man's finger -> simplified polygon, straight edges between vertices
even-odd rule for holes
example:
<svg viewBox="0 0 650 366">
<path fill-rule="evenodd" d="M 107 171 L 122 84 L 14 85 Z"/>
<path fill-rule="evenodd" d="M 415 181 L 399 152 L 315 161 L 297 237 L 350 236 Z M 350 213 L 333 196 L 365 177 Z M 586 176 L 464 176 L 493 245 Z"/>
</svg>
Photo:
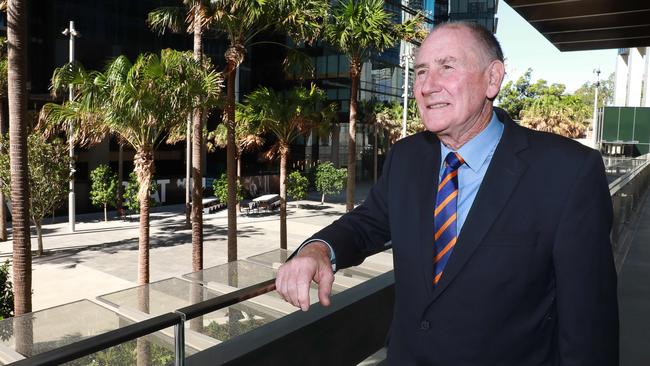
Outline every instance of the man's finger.
<svg viewBox="0 0 650 366">
<path fill-rule="evenodd" d="M 320 278 L 318 282 L 319 286 L 318 287 L 318 294 L 320 303 L 325 306 L 329 306 L 331 302 L 330 301 L 330 296 L 334 279 L 333 274 L 329 271 L 323 271 Z"/>
<path fill-rule="evenodd" d="M 298 276 L 297 280 L 298 302 L 299 300 L 300 308 L 304 311 L 308 311 L 310 304 L 309 294 L 310 284 L 312 280 L 310 274 L 303 271 L 301 271 Z"/>
</svg>

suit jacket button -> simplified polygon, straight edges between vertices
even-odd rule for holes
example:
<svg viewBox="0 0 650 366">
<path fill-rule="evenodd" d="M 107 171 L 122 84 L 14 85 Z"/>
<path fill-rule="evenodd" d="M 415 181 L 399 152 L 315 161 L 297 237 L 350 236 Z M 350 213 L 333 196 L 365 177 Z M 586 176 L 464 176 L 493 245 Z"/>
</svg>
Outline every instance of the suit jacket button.
<svg viewBox="0 0 650 366">
<path fill-rule="evenodd" d="M 430 322 L 425 320 L 421 322 L 420 326 L 421 330 L 428 330 L 430 326 Z"/>
</svg>

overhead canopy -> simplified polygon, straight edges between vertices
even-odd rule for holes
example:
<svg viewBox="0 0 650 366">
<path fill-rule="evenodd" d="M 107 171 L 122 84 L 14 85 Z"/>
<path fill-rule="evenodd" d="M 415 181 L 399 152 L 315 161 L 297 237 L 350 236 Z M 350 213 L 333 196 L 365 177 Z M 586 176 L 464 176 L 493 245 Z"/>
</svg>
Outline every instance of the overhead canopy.
<svg viewBox="0 0 650 366">
<path fill-rule="evenodd" d="M 561 51 L 570 51 L 650 46 L 650 0 L 504 0 L 507 3 Z"/>
</svg>

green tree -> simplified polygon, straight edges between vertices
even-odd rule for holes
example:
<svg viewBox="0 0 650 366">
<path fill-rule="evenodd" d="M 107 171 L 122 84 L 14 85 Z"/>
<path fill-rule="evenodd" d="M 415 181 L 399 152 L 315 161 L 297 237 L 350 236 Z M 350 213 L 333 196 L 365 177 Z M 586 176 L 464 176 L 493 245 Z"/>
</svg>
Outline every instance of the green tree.
<svg viewBox="0 0 650 366">
<path fill-rule="evenodd" d="M 515 82 L 509 81 L 505 84 L 499 93 L 498 98 L 498 106 L 506 111 L 513 119 L 519 119 L 522 110 L 526 109 L 532 103 L 533 93 L 531 89 L 531 79 L 532 69 L 528 68 L 524 74 L 518 78 Z"/>
<path fill-rule="evenodd" d="M 356 171 L 356 134 L 357 108 L 360 77 L 363 63 L 369 59 L 373 53 L 377 53 L 393 46 L 401 39 L 410 39 L 422 36 L 421 19 L 419 15 L 412 19 L 401 24 L 394 24 L 393 15 L 387 11 L 383 0 L 339 0 L 332 8 L 330 18 L 326 24 L 324 31 L 324 40 L 347 56 L 350 67 L 350 78 L 351 82 L 349 116 L 349 135 L 348 148 L 346 209 L 350 212 L 354 207 L 354 198 Z"/>
<path fill-rule="evenodd" d="M 322 120 L 320 110 L 328 108 L 324 106 L 326 99 L 325 93 L 314 85 L 309 89 L 301 87 L 295 88 L 285 92 L 279 93 L 265 87 L 259 88 L 247 96 L 242 111 L 242 119 L 254 123 L 258 123 L 261 130 L 272 134 L 277 138 L 276 142 L 267 153 L 267 157 L 274 158 L 279 156 L 280 160 L 280 242 L 282 250 L 287 248 L 286 207 L 287 189 L 286 185 L 287 171 L 287 165 L 289 157 L 291 144 L 300 136 L 305 136 L 313 130 L 318 128 Z"/>
<path fill-rule="evenodd" d="M 214 195 L 218 198 L 220 202 L 226 202 L 228 197 L 228 182 L 226 174 L 222 174 L 219 179 L 216 179 L 213 184 Z M 243 197 L 241 185 L 238 184 L 236 191 L 236 195 L 237 201 L 242 201 Z"/>
<path fill-rule="evenodd" d="M 148 14 L 148 23 L 152 29 L 163 35 L 167 29 L 179 33 L 185 28 L 188 33 L 193 35 L 193 58 L 200 63 L 203 57 L 202 40 L 203 33 L 210 28 L 215 19 L 211 14 L 215 11 L 216 2 L 204 0 L 182 0 L 183 6 L 172 6 L 157 8 Z M 204 113 L 199 107 L 192 111 L 192 127 L 188 125 L 185 138 L 188 144 L 191 135 L 192 157 L 192 202 L 200 202 L 203 197 L 203 190 L 201 169 L 203 157 L 203 145 Z M 199 205 L 191 205 L 192 257 L 193 271 L 203 270 L 203 208 Z M 186 205 L 186 210 L 190 209 L 189 205 Z M 189 218 L 190 214 L 185 216 Z"/>
<path fill-rule="evenodd" d="M 149 283 L 149 193 L 154 167 L 154 151 L 170 132 L 185 126 L 186 116 L 197 108 L 208 108 L 218 99 L 221 83 L 220 75 L 193 59 L 191 53 L 163 49 L 159 56 L 155 54 L 140 55 L 133 64 L 124 56 L 118 57 L 109 63 L 103 72 L 87 72 L 78 64 L 68 64 L 56 70 L 53 79 L 53 90 L 61 90 L 65 85 L 72 84 L 76 90 L 75 98 L 62 105 L 48 104 L 49 123 L 59 128 L 71 120 L 78 120 L 83 125 L 82 130 L 104 128 L 117 135 L 135 149 L 134 165 L 139 184 L 140 219 L 138 284 Z"/>
<path fill-rule="evenodd" d="M 8 259 L 0 266 L 0 319 L 4 319 L 13 316 L 14 312 L 14 299 L 12 283 L 9 274 L 10 263 Z M 10 337 L 4 334 L 0 334 L 0 339 L 6 340 Z"/>
<path fill-rule="evenodd" d="M 608 78 L 600 81 L 598 87 L 598 108 L 613 104 L 615 81 L 615 73 L 611 73 Z M 596 86 L 596 82 L 585 82 L 582 86 L 575 91 L 573 94 L 580 98 L 583 103 L 593 109 L 594 97 Z"/>
<path fill-rule="evenodd" d="M 90 197 L 93 205 L 103 207 L 104 211 L 104 218 L 106 222 L 108 221 L 107 212 L 107 206 L 116 206 L 118 180 L 117 182 L 117 175 L 112 171 L 108 165 L 104 164 L 100 165 L 92 171 L 90 176 L 91 180 L 91 186 Z"/>
<path fill-rule="evenodd" d="M 308 179 L 303 174 L 298 171 L 294 171 L 288 175 L 287 180 L 287 193 L 292 199 L 297 200 L 301 200 L 305 198 L 307 194 L 307 190 L 309 183 Z"/>
<path fill-rule="evenodd" d="M 210 13 L 206 15 L 206 19 L 215 20 L 211 23 L 213 30 L 224 33 L 228 42 L 225 54 L 226 66 L 224 72 L 226 79 L 225 123 L 227 130 L 227 175 L 229 183 L 229 188 L 227 205 L 228 209 L 228 262 L 237 260 L 236 195 L 237 178 L 236 165 L 236 154 L 237 148 L 236 139 L 235 94 L 236 70 L 244 60 L 247 48 L 257 43 L 252 41 L 261 32 L 278 31 L 288 34 L 291 38 L 301 43 L 310 43 L 314 41 L 320 32 L 322 21 L 326 14 L 328 6 L 328 0 L 221 0 L 211 2 Z"/>
<path fill-rule="evenodd" d="M 42 221 L 45 216 L 61 205 L 68 193 L 68 184 L 70 172 L 70 161 L 65 144 L 58 140 L 48 143 L 41 135 L 33 134 L 28 137 L 28 183 L 31 188 L 30 205 L 30 217 L 37 231 L 38 249 L 38 255 L 42 255 L 43 251 L 42 232 Z M 10 163 L 7 155 L 1 155 L 0 160 L 0 183 L 3 192 L 12 198 L 11 183 L 12 177 L 10 171 Z"/>
<path fill-rule="evenodd" d="M 235 131 L 237 173 L 238 182 L 241 176 L 241 156 L 244 152 L 257 150 L 263 146 L 265 139 L 260 136 L 261 130 L 250 121 L 243 120 L 241 115 L 243 107 L 242 105 L 237 105 L 236 110 L 236 118 L 237 122 Z M 213 151 L 217 146 L 223 148 L 227 147 L 227 128 L 225 124 L 218 124 L 215 130 L 208 132 L 208 150 Z M 225 200 L 221 202 L 227 202 Z"/>
<path fill-rule="evenodd" d="M 338 194 L 343 189 L 345 181 L 347 177 L 347 170 L 343 168 L 339 169 L 335 168 L 333 164 L 329 162 L 318 164 L 316 171 L 316 188 L 318 192 L 322 193 L 321 204 L 324 204 L 326 194 Z"/>
<path fill-rule="evenodd" d="M 129 180 L 128 180 L 124 194 L 125 204 L 126 208 L 132 212 L 140 212 L 140 202 L 138 198 L 140 187 L 137 175 L 134 171 L 129 174 Z M 150 184 L 149 195 L 149 205 L 154 206 L 157 202 L 150 196 L 157 193 L 157 186 L 153 177 Z"/>
</svg>

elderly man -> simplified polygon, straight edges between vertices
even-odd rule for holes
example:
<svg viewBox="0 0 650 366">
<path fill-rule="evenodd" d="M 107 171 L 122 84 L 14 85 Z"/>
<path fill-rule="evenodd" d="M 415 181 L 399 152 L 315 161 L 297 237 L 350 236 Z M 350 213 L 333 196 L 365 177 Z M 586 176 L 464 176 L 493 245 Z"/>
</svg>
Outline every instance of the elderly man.
<svg viewBox="0 0 650 366">
<path fill-rule="evenodd" d="M 503 53 L 493 34 L 473 23 L 448 23 L 436 28 L 422 44 L 415 61 L 414 92 L 426 131 L 401 140 L 390 151 L 382 175 L 363 204 L 313 236 L 298 249 L 297 254 L 280 268 L 276 284 L 279 293 L 288 301 L 306 311 L 309 305 L 308 288 L 312 279 L 319 284 L 320 303 L 328 306 L 334 267 L 341 268 L 358 264 L 392 240 L 395 276 L 395 306 L 388 347 L 388 362 L 393 365 L 508 365 L 515 366 L 556 365 L 613 366 L 618 364 L 618 325 L 615 272 L 609 238 L 612 208 L 600 153 L 560 136 L 528 130 L 515 124 L 506 113 L 492 106 L 504 76 Z"/>
</svg>

